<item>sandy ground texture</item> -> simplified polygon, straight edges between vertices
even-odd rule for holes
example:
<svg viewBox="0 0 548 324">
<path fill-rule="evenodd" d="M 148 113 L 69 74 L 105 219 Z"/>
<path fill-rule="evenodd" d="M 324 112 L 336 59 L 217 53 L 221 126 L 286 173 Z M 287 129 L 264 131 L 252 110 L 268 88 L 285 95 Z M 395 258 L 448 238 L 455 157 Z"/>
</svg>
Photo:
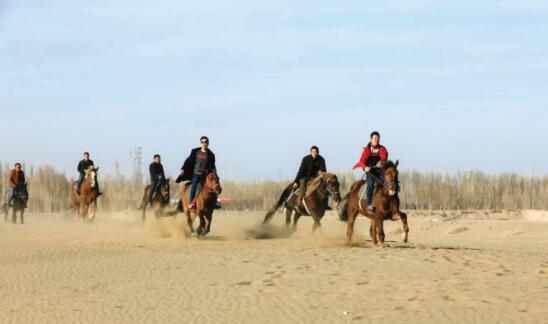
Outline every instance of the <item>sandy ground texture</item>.
<svg viewBox="0 0 548 324">
<path fill-rule="evenodd" d="M 386 222 L 387 246 L 383 249 L 372 247 L 368 234 L 369 220 L 362 218 L 358 219 L 353 247 L 346 247 L 344 237 L 346 224 L 339 222 L 334 214 L 326 215 L 320 234 L 312 235 L 310 218 L 302 218 L 297 232 L 291 237 L 283 229 L 283 217 L 278 213 L 269 227 L 259 226 L 262 216 L 258 213 L 219 212 L 215 215 L 211 234 L 203 240 L 185 238 L 180 229 L 180 219 L 165 218 L 159 221 L 150 218 L 142 225 L 136 212 L 99 214 L 94 224 L 83 224 L 63 214 L 28 214 L 25 226 L 0 222 L 0 322 L 13 323 L 357 323 L 365 322 L 420 323 L 548 323 L 548 213 L 541 211 L 509 212 L 409 212 L 410 243 L 400 243 L 400 222 Z"/>
</svg>

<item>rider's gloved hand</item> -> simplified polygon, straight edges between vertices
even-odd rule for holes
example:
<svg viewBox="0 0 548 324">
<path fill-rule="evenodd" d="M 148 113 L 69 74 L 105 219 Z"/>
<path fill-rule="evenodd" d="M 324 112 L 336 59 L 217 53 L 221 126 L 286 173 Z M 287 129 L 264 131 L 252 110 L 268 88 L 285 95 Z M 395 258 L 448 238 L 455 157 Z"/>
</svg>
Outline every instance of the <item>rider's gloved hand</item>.
<svg viewBox="0 0 548 324">
<path fill-rule="evenodd" d="M 368 172 L 372 169 L 369 167 L 365 167 L 364 170 L 364 172 Z"/>
<path fill-rule="evenodd" d="M 297 182 L 295 182 L 293 184 L 293 188 L 295 189 L 299 187 L 297 186 L 299 186 Z"/>
</svg>

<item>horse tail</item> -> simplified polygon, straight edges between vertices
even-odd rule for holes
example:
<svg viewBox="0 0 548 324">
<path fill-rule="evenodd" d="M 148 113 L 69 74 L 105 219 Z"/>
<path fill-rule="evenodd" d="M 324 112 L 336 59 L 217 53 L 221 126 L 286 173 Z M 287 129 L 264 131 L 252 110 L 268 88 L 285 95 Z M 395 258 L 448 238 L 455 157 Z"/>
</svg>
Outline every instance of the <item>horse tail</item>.
<svg viewBox="0 0 548 324">
<path fill-rule="evenodd" d="M 348 208 L 349 196 L 350 194 L 349 193 L 342 197 L 341 201 L 338 216 L 339 214 L 339 219 L 344 222 L 347 222 L 348 220 Z"/>
<path fill-rule="evenodd" d="M 279 198 L 277 202 L 269 209 L 265 216 L 264 222 L 262 223 L 267 223 L 270 219 L 283 205 L 290 195 L 292 190 L 291 186 L 288 186 L 282 193 Z"/>
</svg>

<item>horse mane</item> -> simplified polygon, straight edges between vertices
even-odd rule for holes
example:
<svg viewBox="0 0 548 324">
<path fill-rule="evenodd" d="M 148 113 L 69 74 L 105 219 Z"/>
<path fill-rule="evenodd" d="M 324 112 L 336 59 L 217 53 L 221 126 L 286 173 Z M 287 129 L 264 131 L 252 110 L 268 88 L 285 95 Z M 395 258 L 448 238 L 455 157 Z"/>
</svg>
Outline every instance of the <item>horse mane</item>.
<svg viewBox="0 0 548 324">
<path fill-rule="evenodd" d="M 396 168 L 396 166 L 394 162 L 390 160 L 387 160 L 383 165 L 383 169 L 386 170 L 393 167 Z"/>
</svg>

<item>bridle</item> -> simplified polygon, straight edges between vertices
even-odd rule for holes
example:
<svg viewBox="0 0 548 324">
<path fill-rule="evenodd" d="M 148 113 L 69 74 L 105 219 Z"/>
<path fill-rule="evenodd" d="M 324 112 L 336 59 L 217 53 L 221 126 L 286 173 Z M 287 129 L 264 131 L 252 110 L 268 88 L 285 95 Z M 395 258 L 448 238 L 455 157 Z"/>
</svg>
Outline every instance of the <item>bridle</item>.
<svg viewBox="0 0 548 324">
<path fill-rule="evenodd" d="M 206 190 L 211 193 L 216 193 L 218 192 L 218 188 L 220 188 L 220 184 L 219 183 L 215 184 L 211 184 L 211 178 L 210 178 L 212 175 L 215 176 L 215 174 L 213 171 L 206 176 L 206 180 L 205 182 L 206 186 Z"/>
<path fill-rule="evenodd" d="M 340 194 L 339 191 L 332 191 L 330 184 L 337 183 L 338 183 L 337 179 L 331 178 L 327 180 L 325 180 L 323 176 L 320 175 L 321 179 L 320 183 L 318 185 L 315 189 L 318 193 L 319 194 L 324 198 L 329 197 L 329 196 L 333 198 L 336 195 Z M 325 191 L 320 190 L 320 184 L 322 183 L 325 182 L 326 186 Z"/>
<path fill-rule="evenodd" d="M 392 182 L 387 182 L 378 178 L 370 171 L 364 174 L 365 176 L 365 174 L 369 173 L 369 177 L 370 176 L 377 181 L 384 187 L 389 190 L 395 188 L 396 191 L 399 192 L 399 181 L 396 175 L 395 180 L 391 181 Z M 381 169 L 382 177 L 384 178 L 385 169 Z"/>
</svg>

